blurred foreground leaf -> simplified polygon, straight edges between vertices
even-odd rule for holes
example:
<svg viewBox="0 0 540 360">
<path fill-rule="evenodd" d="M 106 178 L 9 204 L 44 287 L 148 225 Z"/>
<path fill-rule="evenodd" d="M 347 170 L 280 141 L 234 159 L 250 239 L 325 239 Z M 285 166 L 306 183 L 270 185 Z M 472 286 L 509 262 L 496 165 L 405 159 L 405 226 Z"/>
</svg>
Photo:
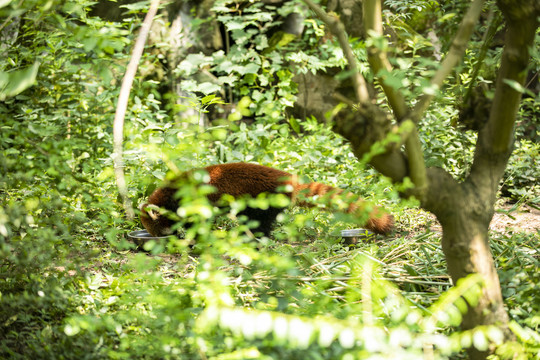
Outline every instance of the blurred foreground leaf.
<svg viewBox="0 0 540 360">
<path fill-rule="evenodd" d="M 0 72 L 0 101 L 6 100 L 6 98 L 15 96 L 22 92 L 34 84 L 35 82 L 39 67 L 40 63 L 36 62 L 33 65 L 23 69 L 9 72 Z"/>
</svg>

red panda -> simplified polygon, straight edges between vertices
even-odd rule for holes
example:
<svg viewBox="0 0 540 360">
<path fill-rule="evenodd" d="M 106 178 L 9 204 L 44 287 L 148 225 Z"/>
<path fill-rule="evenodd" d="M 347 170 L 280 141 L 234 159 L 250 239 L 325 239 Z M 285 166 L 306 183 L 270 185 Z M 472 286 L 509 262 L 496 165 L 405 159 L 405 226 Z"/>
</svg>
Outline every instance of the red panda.
<svg viewBox="0 0 540 360">
<path fill-rule="evenodd" d="M 203 169 L 208 173 L 210 179 L 208 183 L 217 189 L 208 196 L 209 200 L 216 205 L 223 194 L 227 194 L 237 198 L 245 195 L 255 197 L 262 193 L 277 193 L 282 192 L 288 196 L 294 204 L 306 207 L 316 206 L 316 202 L 312 197 L 326 195 L 331 199 L 337 197 L 353 200 L 348 206 L 347 213 L 363 215 L 364 207 L 364 201 L 351 193 L 345 193 L 341 190 L 316 182 L 302 184 L 298 181 L 297 177 L 286 172 L 261 165 L 246 163 L 229 163 L 209 166 Z M 141 222 L 150 234 L 154 236 L 163 236 L 168 234 L 175 221 L 148 206 L 153 205 L 171 212 L 176 213 L 179 201 L 175 195 L 182 181 L 189 172 L 169 182 L 152 193 L 145 204 L 141 205 Z M 259 233 L 269 236 L 277 216 L 284 208 L 269 207 L 269 209 L 247 208 L 238 215 L 245 215 L 251 220 L 256 220 L 259 224 L 252 232 Z M 372 207 L 369 217 L 365 223 L 358 224 L 379 234 L 387 234 L 393 230 L 393 217 L 377 207 Z"/>
</svg>

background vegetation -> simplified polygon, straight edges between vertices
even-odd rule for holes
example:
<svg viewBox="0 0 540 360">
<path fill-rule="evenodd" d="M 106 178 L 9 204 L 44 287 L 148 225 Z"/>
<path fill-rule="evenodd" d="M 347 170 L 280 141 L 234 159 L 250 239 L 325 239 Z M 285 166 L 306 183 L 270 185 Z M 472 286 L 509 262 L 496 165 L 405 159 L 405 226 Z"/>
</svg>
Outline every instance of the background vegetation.
<svg viewBox="0 0 540 360">
<path fill-rule="evenodd" d="M 353 155 L 344 139 L 332 132 L 329 123 L 290 112 L 297 95 L 296 74 L 344 68 L 341 51 L 322 24 L 295 1 L 276 7 L 217 0 L 213 10 L 231 38 L 228 51 L 191 52 L 173 68 L 165 62 L 168 43 L 153 43 L 147 50 L 132 90 L 126 126 L 124 157 L 130 195 L 137 206 L 170 171 L 233 161 L 258 162 L 351 190 L 387 207 L 395 214 L 399 229 L 392 238 L 367 240 L 349 248 L 335 234 L 341 229 L 353 227 L 343 215 L 294 208 L 283 215 L 273 239 L 252 243 L 242 220 L 220 217 L 214 227 L 215 210 L 201 196 L 201 189 L 189 188 L 183 210 L 199 224 L 183 239 L 147 244 L 142 252 L 125 235 L 141 225 L 136 221 L 126 221 L 117 194 L 112 163 L 112 127 L 119 86 L 146 3 L 135 3 L 121 8 L 125 15 L 115 21 L 92 15 L 93 3 L 82 0 L 36 2 L 3 2 L 0 7 L 0 206 L 0 358 L 40 358 L 320 359 L 461 357 L 465 348 L 485 349 L 491 344 L 497 344 L 496 358 L 537 358 L 540 349 L 538 289 L 538 232 L 509 231 L 492 234 L 492 247 L 516 340 L 503 343 L 501 332 L 491 327 L 459 332 L 466 299 L 473 304 L 479 295 L 480 279 L 471 276 L 452 289 L 440 247 L 440 233 L 433 218 L 416 208 L 414 201 L 398 201 L 398 189 Z M 427 164 L 440 166 L 460 177 L 467 173 L 476 135 L 458 122 L 464 92 L 473 80 L 490 91 L 501 49 L 495 45 L 479 60 L 483 39 L 477 34 L 459 73 L 450 79 L 420 125 Z M 392 80 L 408 89 L 407 97 L 416 98 L 436 65 L 432 54 L 447 51 L 452 33 L 468 2 L 387 1 L 384 20 L 392 25 L 393 51 L 408 55 L 398 63 Z M 529 86 L 519 112 L 516 145 L 501 187 L 502 201 L 537 209 L 540 199 L 539 175 L 538 54 L 534 52 Z M 306 15 L 302 36 L 286 38 L 274 31 L 291 11 Z M 163 89 L 163 69 L 182 80 L 178 85 L 189 100 Z M 365 62 L 365 44 L 352 40 L 359 63 Z M 430 28 L 436 32 L 439 51 L 427 37 Z M 194 18 L 193 31 L 208 24 Z M 197 239 L 195 252 L 188 248 L 189 238 Z M 212 81 L 196 77 L 200 73 L 212 73 Z M 475 75 L 477 61 L 485 63 Z"/>
</svg>

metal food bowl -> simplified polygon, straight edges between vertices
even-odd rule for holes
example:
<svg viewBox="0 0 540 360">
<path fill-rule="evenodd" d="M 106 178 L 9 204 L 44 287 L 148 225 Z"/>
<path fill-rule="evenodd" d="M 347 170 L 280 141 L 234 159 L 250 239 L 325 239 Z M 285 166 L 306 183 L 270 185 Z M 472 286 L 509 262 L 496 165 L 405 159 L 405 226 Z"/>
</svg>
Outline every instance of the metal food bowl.
<svg viewBox="0 0 540 360">
<path fill-rule="evenodd" d="M 137 246 L 141 246 L 145 244 L 147 242 L 151 240 L 154 240 L 159 243 L 163 242 L 171 236 L 163 236 L 157 237 L 153 236 L 146 230 L 135 230 L 137 231 L 132 231 L 128 233 L 128 238 L 134 242 Z"/>
<path fill-rule="evenodd" d="M 360 229 L 355 229 L 343 230 L 334 235 L 341 238 L 342 238 L 345 244 L 350 245 L 356 244 L 360 241 L 364 241 L 369 240 L 374 238 L 375 233 L 369 230 L 358 228 Z"/>
</svg>

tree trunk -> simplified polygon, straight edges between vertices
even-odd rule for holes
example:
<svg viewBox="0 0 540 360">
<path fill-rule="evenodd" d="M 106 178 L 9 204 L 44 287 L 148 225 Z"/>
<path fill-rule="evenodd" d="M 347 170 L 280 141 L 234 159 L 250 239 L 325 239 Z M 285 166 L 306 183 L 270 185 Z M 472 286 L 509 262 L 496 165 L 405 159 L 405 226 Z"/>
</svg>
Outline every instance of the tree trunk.
<svg viewBox="0 0 540 360">
<path fill-rule="evenodd" d="M 488 227 L 485 221 L 469 210 L 462 206 L 462 210 L 451 216 L 439 218 L 443 226 L 442 248 L 446 257 L 448 270 L 454 282 L 472 273 L 480 274 L 484 280 L 483 292 L 477 304 L 468 304 L 468 310 L 463 319 L 462 329 L 472 329 L 480 324 L 499 325 L 508 337 L 508 316 L 505 310 L 498 276 L 489 246 Z M 473 347 L 468 350 L 470 359 L 485 359 L 488 354 L 492 353 L 493 349 L 481 351 Z M 471 204 L 464 199 L 463 204 Z"/>
<path fill-rule="evenodd" d="M 468 304 L 468 310 L 464 317 L 462 325 L 463 329 L 472 329 L 479 325 L 499 325 L 508 336 L 508 316 L 505 310 L 498 276 L 492 254 L 490 250 L 488 233 L 489 225 L 494 213 L 494 207 L 496 187 L 478 187 L 468 180 L 460 184 L 442 169 L 429 168 L 428 173 L 430 180 L 430 186 L 423 207 L 435 214 L 443 227 L 442 248 L 446 258 L 449 273 L 455 283 L 460 279 L 474 273 L 481 275 L 484 281 L 483 293 L 476 304 Z M 469 352 L 470 359 L 485 359 L 492 349 L 485 351 L 480 351 L 472 347 Z M 490 183 L 498 183 L 497 174 L 486 175 Z"/>
<path fill-rule="evenodd" d="M 499 326 L 509 337 L 508 324 L 509 318 L 505 310 L 498 276 L 489 246 L 488 228 L 493 215 L 498 187 L 512 150 L 515 120 L 521 97 L 520 88 L 523 84 L 540 13 L 540 3 L 536 0 L 521 1 L 518 7 L 513 0 L 497 0 L 497 6 L 505 18 L 506 28 L 505 42 L 493 100 L 487 119 L 482 119 L 483 128 L 479 131 L 474 160 L 467 179 L 461 184 L 440 167 L 426 169 L 415 124 L 424 114 L 434 95 L 424 94 L 411 112 L 401 93 L 379 81 L 402 132 L 401 143 L 397 142 L 386 147 L 386 152 L 373 157 L 370 162 L 376 169 L 396 182 L 401 182 L 407 175 L 416 187 L 409 192 L 419 198 L 422 207 L 436 215 L 443 227 L 442 247 L 446 257 L 448 270 L 454 282 L 471 274 L 480 274 L 484 281 L 483 291 L 477 303 L 468 303 L 468 312 L 464 316 L 463 329 L 472 329 L 477 326 L 492 325 Z M 372 109 L 376 101 L 366 101 L 357 84 L 354 88 L 359 105 L 356 112 L 345 108 L 334 117 L 334 130 L 349 140 L 354 152 L 359 158 L 369 151 L 375 142 L 386 138 L 389 123 L 385 118 L 384 111 L 376 111 Z M 484 0 L 474 0 L 463 19 L 449 52 L 432 80 L 432 85 L 437 88 L 443 86 L 444 80 L 462 58 L 463 52 L 484 5 Z M 363 9 L 367 31 L 382 36 L 381 0 L 365 0 Z M 349 43 L 342 41 L 343 35 L 339 21 L 323 12 L 310 0 L 303 0 L 329 27 L 339 40 L 346 55 Z M 374 73 L 393 70 L 385 53 L 379 49 L 371 48 L 367 55 Z M 469 354 L 472 359 L 485 359 L 492 350 L 470 348 Z M 319 91 L 327 104 L 343 100 L 333 94 L 325 95 L 325 91 Z M 357 67 L 349 60 L 349 72 L 357 74 Z M 310 86 L 310 93 L 317 90 L 317 86 Z M 337 84 L 330 91 L 340 88 Z"/>
<path fill-rule="evenodd" d="M 443 229 L 442 248 L 446 257 L 448 270 L 453 280 L 456 281 L 472 273 L 477 273 L 483 276 L 485 284 L 483 297 L 475 308 L 470 308 L 464 319 L 463 328 L 470 329 L 479 324 L 505 324 L 509 320 L 504 307 L 498 277 L 489 245 L 488 228 L 489 224 L 476 213 L 469 210 L 467 206 L 462 206 L 455 214 L 439 217 Z M 471 204 L 465 197 L 461 204 Z"/>
<path fill-rule="evenodd" d="M 441 169 L 428 169 L 429 187 L 422 206 L 436 215 L 443 228 L 442 247 L 446 257 L 448 270 L 454 282 L 470 274 L 475 273 L 482 275 L 485 282 L 482 295 L 475 307 L 469 304 L 468 313 L 464 316 L 463 329 L 470 329 L 480 325 L 499 325 L 509 337 L 508 318 L 504 305 L 498 276 L 489 246 L 488 230 L 494 211 L 497 190 L 512 150 L 514 137 L 513 129 L 521 95 L 511 83 L 523 85 L 529 58 L 529 49 L 532 44 L 538 24 L 537 17 L 540 12 L 540 7 L 533 1 L 525 2 L 518 8 L 512 1 L 499 0 L 498 5 L 505 17 L 507 28 L 504 48 L 493 101 L 488 120 L 479 133 L 474 160 L 467 180 L 460 184 Z M 490 351 L 485 352 L 472 348 L 469 354 L 472 359 L 485 359 Z"/>
</svg>

